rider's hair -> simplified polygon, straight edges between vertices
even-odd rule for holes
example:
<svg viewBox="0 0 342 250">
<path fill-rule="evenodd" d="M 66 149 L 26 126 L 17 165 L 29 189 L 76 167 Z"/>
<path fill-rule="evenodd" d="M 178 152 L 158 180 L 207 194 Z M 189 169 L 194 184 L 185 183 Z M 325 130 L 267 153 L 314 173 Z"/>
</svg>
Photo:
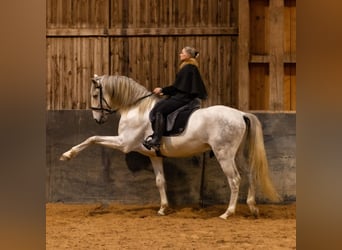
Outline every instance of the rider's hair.
<svg viewBox="0 0 342 250">
<path fill-rule="evenodd" d="M 184 49 L 186 52 L 187 53 L 193 58 L 197 58 L 199 55 L 199 51 L 192 47 L 188 46 L 187 46 L 185 47 L 184 48 Z"/>
</svg>

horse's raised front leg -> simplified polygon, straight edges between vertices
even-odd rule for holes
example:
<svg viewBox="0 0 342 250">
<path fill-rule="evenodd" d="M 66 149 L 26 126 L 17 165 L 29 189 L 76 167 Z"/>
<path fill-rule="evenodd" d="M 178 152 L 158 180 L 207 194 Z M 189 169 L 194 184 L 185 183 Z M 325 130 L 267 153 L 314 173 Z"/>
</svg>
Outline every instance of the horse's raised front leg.
<svg viewBox="0 0 342 250">
<path fill-rule="evenodd" d="M 159 215 L 165 215 L 165 212 L 168 207 L 168 201 L 166 191 L 166 184 L 164 175 L 163 164 L 163 158 L 159 157 L 150 157 L 151 162 L 153 167 L 156 178 L 156 184 L 158 188 L 160 195 L 161 202 L 161 206 L 158 212 Z"/>
<path fill-rule="evenodd" d="M 89 146 L 93 144 L 97 144 L 111 148 L 116 149 L 118 149 L 122 151 L 126 151 L 127 150 L 125 146 L 126 144 L 121 136 L 92 136 L 87 139 L 81 143 L 75 146 L 61 155 L 60 160 L 69 160 L 74 157 L 83 150 Z"/>
</svg>

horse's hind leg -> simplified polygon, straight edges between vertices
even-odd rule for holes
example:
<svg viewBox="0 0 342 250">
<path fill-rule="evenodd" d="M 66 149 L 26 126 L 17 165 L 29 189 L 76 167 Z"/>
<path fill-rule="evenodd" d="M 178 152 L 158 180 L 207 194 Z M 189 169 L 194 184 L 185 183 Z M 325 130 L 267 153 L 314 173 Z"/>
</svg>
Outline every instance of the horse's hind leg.
<svg viewBox="0 0 342 250">
<path fill-rule="evenodd" d="M 236 166 L 234 158 L 234 154 L 225 152 L 222 152 L 221 158 L 220 156 L 220 152 L 215 154 L 220 164 L 222 169 L 226 176 L 227 177 L 230 188 L 231 193 L 230 196 L 229 204 L 227 209 L 226 212 L 221 215 L 220 218 L 225 219 L 226 219 L 231 215 L 235 213 L 238 197 L 240 182 L 241 182 L 241 178 Z"/>
<path fill-rule="evenodd" d="M 256 217 L 260 216 L 259 215 L 259 210 L 256 206 L 255 198 L 256 192 L 256 183 L 254 178 L 250 172 L 248 175 L 249 182 L 249 186 L 247 200 L 247 204 L 249 208 L 251 213 Z"/>
<path fill-rule="evenodd" d="M 256 181 L 254 177 L 248 164 L 249 164 L 243 153 L 244 152 L 238 152 L 237 157 L 237 162 L 243 166 L 242 168 L 244 169 L 244 173 L 246 173 L 248 177 L 249 188 L 248 189 L 247 204 L 251 213 L 256 217 L 260 216 L 259 215 L 259 211 L 257 207 L 256 206 L 255 196 L 256 194 Z"/>
</svg>

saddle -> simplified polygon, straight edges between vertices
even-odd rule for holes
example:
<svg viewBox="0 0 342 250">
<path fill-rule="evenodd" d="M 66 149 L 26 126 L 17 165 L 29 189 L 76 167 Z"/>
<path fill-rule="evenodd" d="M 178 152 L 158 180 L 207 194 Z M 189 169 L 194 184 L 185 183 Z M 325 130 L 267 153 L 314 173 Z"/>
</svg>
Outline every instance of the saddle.
<svg viewBox="0 0 342 250">
<path fill-rule="evenodd" d="M 166 118 L 166 128 L 164 132 L 163 136 L 176 136 L 182 133 L 185 129 L 187 125 L 190 115 L 196 110 L 200 108 L 201 104 L 201 103 L 200 99 L 196 98 L 194 100 L 172 112 Z"/>
</svg>

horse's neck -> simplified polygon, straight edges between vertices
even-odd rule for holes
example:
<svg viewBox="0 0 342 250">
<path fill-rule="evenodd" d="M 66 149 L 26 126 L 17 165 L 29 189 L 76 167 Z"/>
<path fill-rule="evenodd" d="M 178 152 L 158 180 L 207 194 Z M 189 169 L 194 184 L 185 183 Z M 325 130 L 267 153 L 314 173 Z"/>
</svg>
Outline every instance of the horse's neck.
<svg viewBox="0 0 342 250">
<path fill-rule="evenodd" d="M 159 100 L 154 100 L 156 101 L 151 102 L 151 104 L 142 111 L 142 109 L 137 105 L 127 109 L 121 109 L 120 111 L 121 119 L 129 120 L 134 121 L 132 120 L 137 120 L 140 122 L 150 122 L 149 119 L 149 115 L 154 106 L 158 101 Z"/>
</svg>

